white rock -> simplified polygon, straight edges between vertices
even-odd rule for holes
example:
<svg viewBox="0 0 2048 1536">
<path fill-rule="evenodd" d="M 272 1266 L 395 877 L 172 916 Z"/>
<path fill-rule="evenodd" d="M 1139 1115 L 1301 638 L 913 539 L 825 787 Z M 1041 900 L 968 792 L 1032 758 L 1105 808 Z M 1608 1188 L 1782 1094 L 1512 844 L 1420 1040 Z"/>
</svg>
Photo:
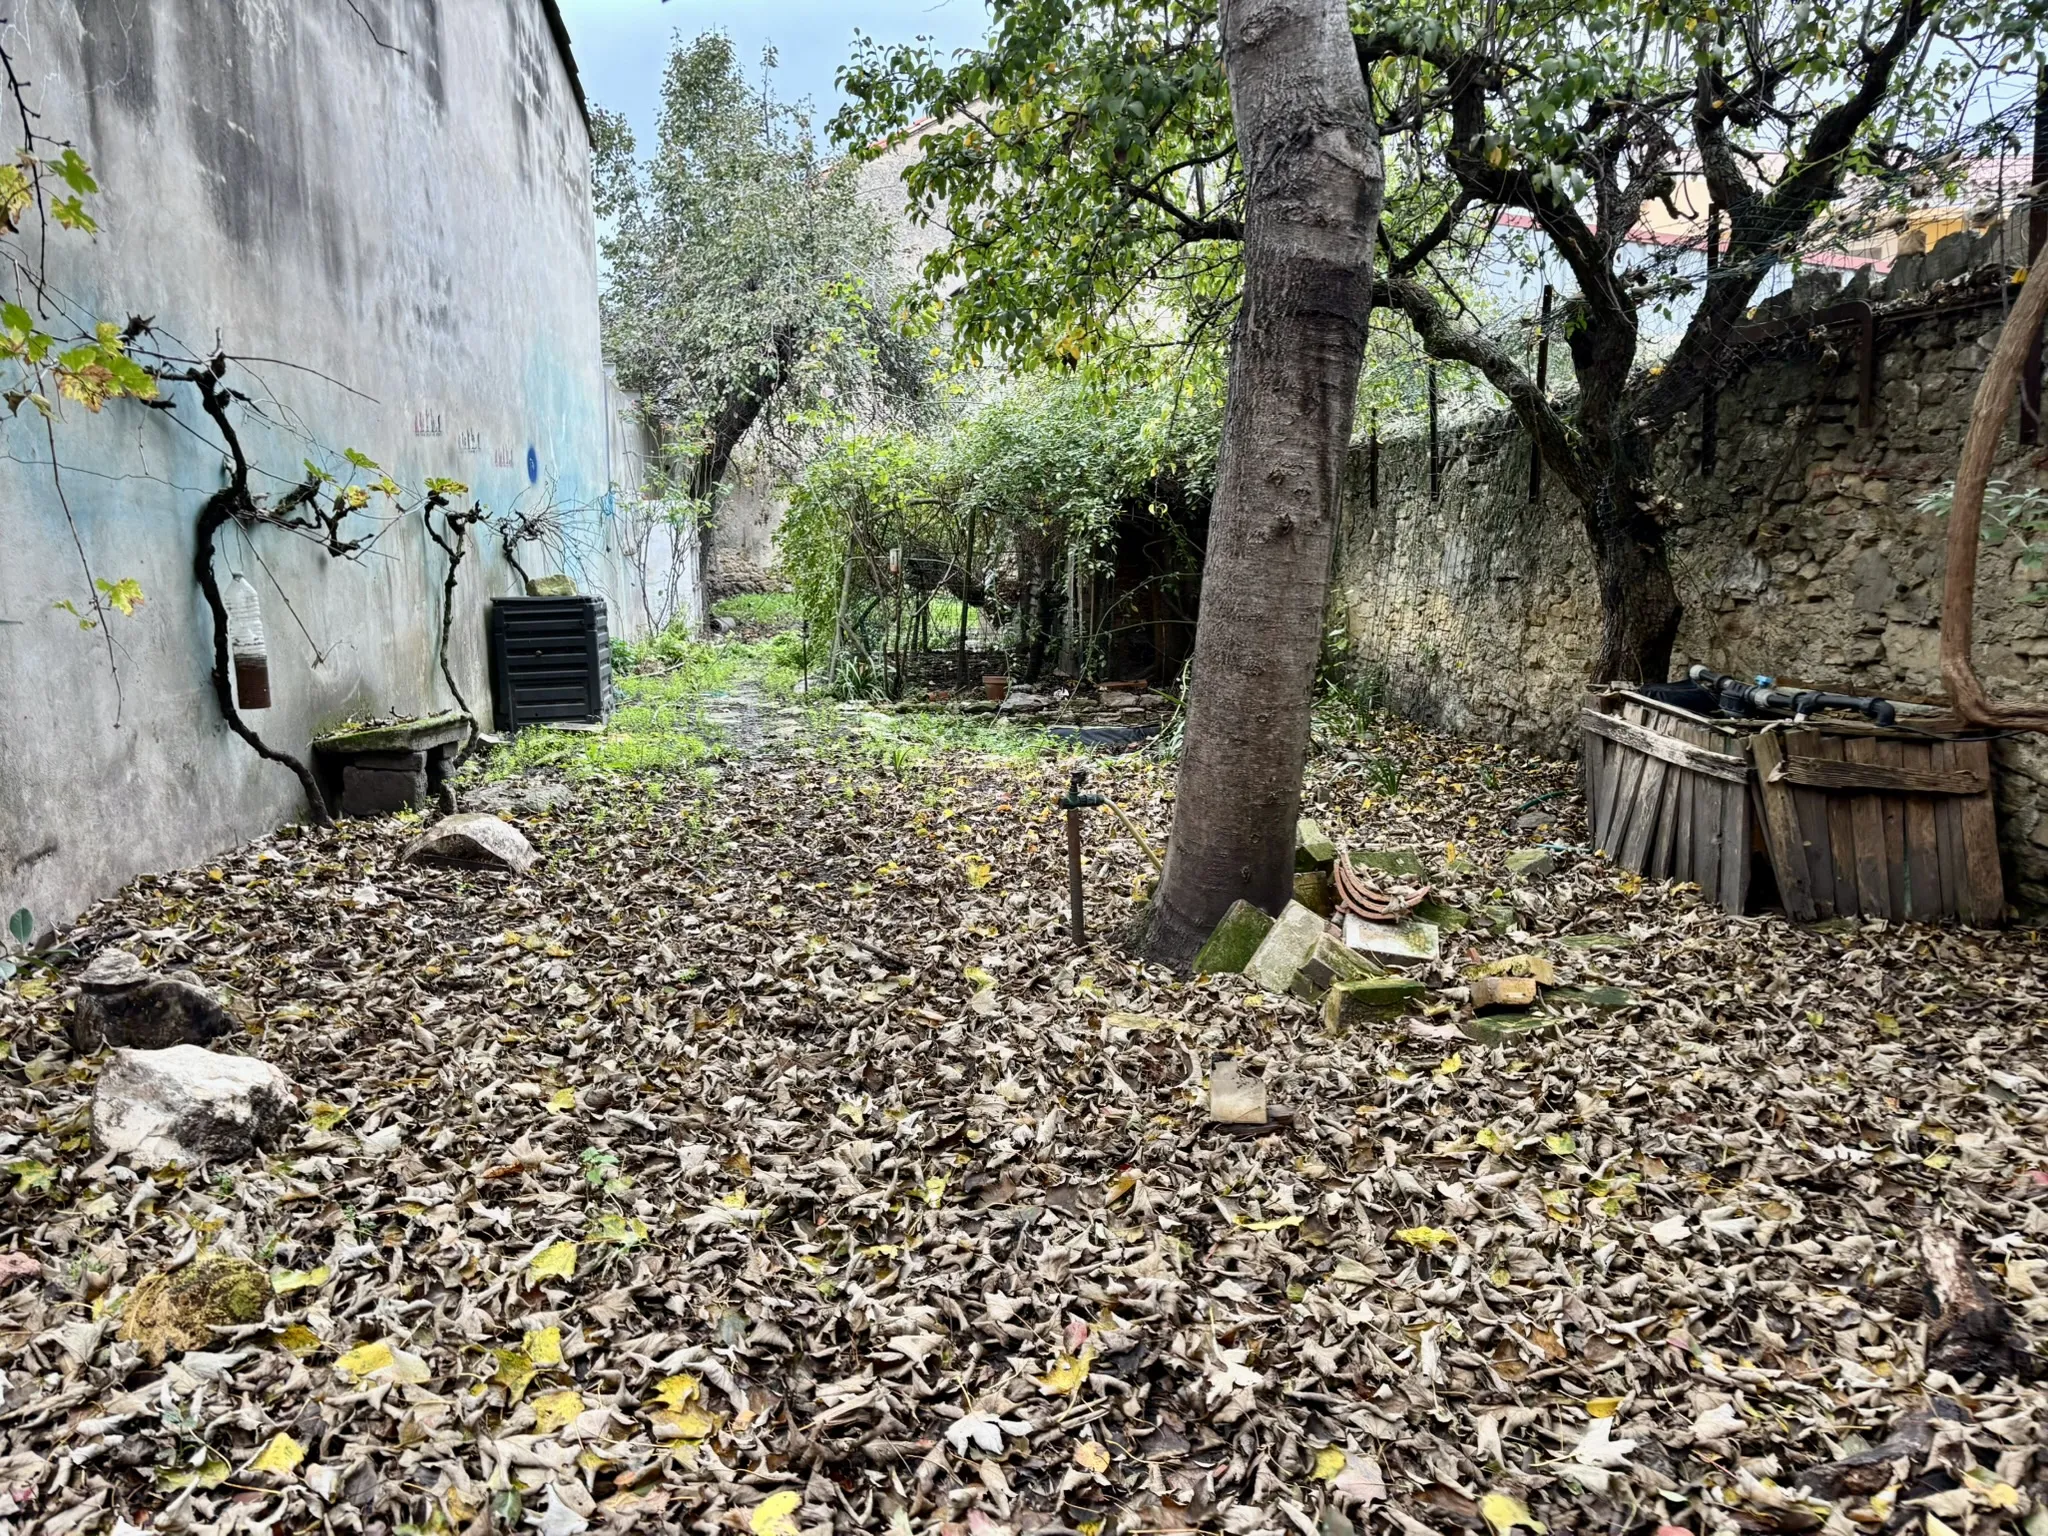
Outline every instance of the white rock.
<svg viewBox="0 0 2048 1536">
<path fill-rule="evenodd" d="M 463 813 L 442 818 L 406 849 L 402 857 L 406 862 L 453 865 L 460 867 L 504 870 L 523 875 L 536 861 L 539 856 L 525 836 L 508 822 L 487 813 Z"/>
<path fill-rule="evenodd" d="M 191 1044 L 156 1050 L 117 1049 L 102 1071 L 93 1101 L 93 1134 L 99 1150 L 151 1167 L 175 1162 L 186 1164 L 247 1158 L 282 1131 L 293 1115 L 295 1095 L 290 1081 L 274 1066 L 254 1058 L 216 1053 Z"/>
</svg>

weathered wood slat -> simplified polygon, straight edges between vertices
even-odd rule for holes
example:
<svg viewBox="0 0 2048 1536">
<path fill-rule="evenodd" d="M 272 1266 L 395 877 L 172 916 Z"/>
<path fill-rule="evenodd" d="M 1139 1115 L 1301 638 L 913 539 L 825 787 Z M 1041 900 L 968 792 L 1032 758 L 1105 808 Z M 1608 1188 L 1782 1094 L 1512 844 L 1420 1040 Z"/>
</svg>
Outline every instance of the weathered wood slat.
<svg viewBox="0 0 2048 1536">
<path fill-rule="evenodd" d="M 1604 846 L 1609 856 L 1619 862 L 1622 858 L 1622 848 L 1628 837 L 1635 806 L 1635 799 L 1646 765 L 1652 760 L 1643 754 L 1632 751 L 1622 751 L 1615 754 L 1622 759 L 1612 802 L 1612 810 Z"/>
<path fill-rule="evenodd" d="M 1653 759 L 1717 777 L 1731 782 L 1746 783 L 1749 771 L 1748 761 L 1743 757 L 1708 750 L 1626 721 L 1592 711 L 1584 711 L 1581 718 L 1586 729 Z"/>
<path fill-rule="evenodd" d="M 1721 782 L 1719 786 L 1722 809 L 1718 902 L 1724 910 L 1738 914 L 1746 911 L 1751 853 L 1750 826 L 1748 812 L 1749 785 L 1746 778 L 1743 782 Z"/>
<path fill-rule="evenodd" d="M 1765 731 L 1752 738 L 1751 747 L 1758 770 L 1766 842 L 1770 851 L 1782 901 L 1789 915 L 1798 921 L 1813 921 L 1818 915 L 1812 877 L 1812 859 L 1808 831 L 1801 821 L 1793 787 L 1775 772 L 1783 762 L 1784 738 L 1780 733 Z M 1832 885 L 1828 891 L 1831 906 Z"/>
<path fill-rule="evenodd" d="M 1905 848 L 1905 798 L 1898 794 L 1887 794 L 1882 801 L 1889 911 L 1893 921 L 1903 921 L 1910 915 L 1910 906 L 1907 888 L 1907 862 Z M 1881 738 L 1876 743 L 1878 763 L 1904 773 L 1907 769 L 1906 746 L 1898 740 Z M 1915 750 L 1915 766 L 1917 770 L 1920 754 Z"/>
<path fill-rule="evenodd" d="M 1892 918 L 1886 865 L 1886 840 L 1882 800 L 1878 794 L 1864 793 L 1851 800 L 1851 817 L 1855 839 L 1855 865 L 1858 913 L 1867 918 Z M 1877 741 L 1870 738 L 1854 738 L 1841 742 L 1847 766 L 1868 770 L 1877 770 Z"/>
<path fill-rule="evenodd" d="M 1666 781 L 1673 769 L 1667 760 L 1647 756 L 1643 759 L 1641 775 L 1633 799 L 1628 828 L 1616 857 L 1624 867 L 1641 874 L 1648 874 L 1649 854 L 1657 827 L 1657 820 Z"/>
<path fill-rule="evenodd" d="M 1988 794 L 1959 800 L 1966 886 L 1960 914 L 1966 922 L 1980 926 L 1994 926 L 2003 921 L 2004 896 L 1994 807 Z M 1989 775 L 1989 743 L 1980 740 L 1951 743 L 1960 766 Z"/>
<path fill-rule="evenodd" d="M 1935 800 L 1920 796 L 1905 799 L 1907 880 L 1909 914 L 1914 920 L 1927 921 L 1943 913 Z M 1921 754 L 1932 768 L 1935 758 L 1931 746 Z"/>
<path fill-rule="evenodd" d="M 1678 775 L 1677 794 L 1672 813 L 1675 830 L 1671 862 L 1671 876 L 1677 880 L 1697 882 L 1693 856 L 1695 798 L 1698 776 L 1689 772 Z M 1687 727 L 1688 738 L 1698 743 L 1695 728 Z"/>
<path fill-rule="evenodd" d="M 1672 857 L 1677 827 L 1676 807 L 1682 785 L 1695 777 L 1691 772 L 1675 768 L 1668 771 L 1656 815 L 1656 823 L 1649 854 L 1649 877 L 1655 880 L 1667 880 L 1673 877 Z"/>
<path fill-rule="evenodd" d="M 1853 802 L 1849 796 L 1822 796 L 1829 835 L 1824 845 L 1829 859 L 1828 875 L 1833 887 L 1833 904 L 1837 916 L 1854 917 L 1862 910 L 1856 871 L 1857 844 Z M 1812 755 L 1836 762 L 1846 761 L 1843 739 L 1809 732 L 1801 740 Z M 1788 753 L 1795 751 L 1795 744 L 1788 739 Z"/>
<path fill-rule="evenodd" d="M 1938 852 L 1943 890 L 1943 910 L 1950 915 L 1960 915 L 1965 899 L 1961 799 L 1946 797 L 1936 803 L 1938 822 Z M 1941 766 L 1952 767 L 1960 761 L 1953 743 L 1943 743 L 1936 750 L 1937 761 Z"/>
<path fill-rule="evenodd" d="M 1888 794 L 1974 795 L 1986 792 L 1989 777 L 1970 770 L 1933 771 L 1864 760 L 1852 754 L 1848 761 L 1838 762 L 1819 757 L 1799 756 L 1785 760 L 1773 771 L 1786 782 L 1826 790 L 1849 791 L 1872 791 Z M 1899 742 L 1882 743 L 1870 738 L 1850 738 L 1849 745 L 1854 749 L 1882 746 L 1897 749 Z"/>
</svg>

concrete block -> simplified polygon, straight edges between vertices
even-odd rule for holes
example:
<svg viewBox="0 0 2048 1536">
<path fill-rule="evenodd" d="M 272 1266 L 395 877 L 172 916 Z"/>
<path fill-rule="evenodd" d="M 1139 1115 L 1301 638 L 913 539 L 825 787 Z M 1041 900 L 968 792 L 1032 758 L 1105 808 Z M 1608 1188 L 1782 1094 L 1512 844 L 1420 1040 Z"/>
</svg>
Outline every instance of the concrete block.
<svg viewBox="0 0 2048 1536">
<path fill-rule="evenodd" d="M 344 769 L 341 813 L 347 816 L 375 816 L 425 807 L 428 796 L 424 754 L 414 754 L 420 759 L 417 768 L 381 768 L 350 765 Z"/>
<path fill-rule="evenodd" d="M 1296 873 L 1293 884 L 1293 899 L 1326 919 L 1335 916 L 1336 900 L 1334 882 L 1331 875 L 1319 870 Z"/>
<path fill-rule="evenodd" d="M 1319 939 L 1327 936 L 1327 922 L 1310 909 L 1295 902 L 1290 902 L 1243 968 L 1245 978 L 1264 991 L 1286 993 Z"/>
<path fill-rule="evenodd" d="M 1295 996 L 1312 1003 L 1321 1001 L 1330 987 L 1339 981 L 1367 979 L 1377 973 L 1378 968 L 1326 933 L 1319 937 L 1296 971 L 1288 989 Z"/>
<path fill-rule="evenodd" d="M 1240 899 L 1232 905 L 1194 958 L 1193 969 L 1196 974 L 1241 973 L 1274 926 L 1274 919 L 1265 912 Z"/>
<path fill-rule="evenodd" d="M 1427 990 L 1422 982 L 1404 977 L 1371 977 L 1337 982 L 1331 986 L 1324 999 L 1324 1021 L 1330 1028 L 1347 1028 L 1396 1016 L 1406 1011 L 1425 996 Z"/>
<path fill-rule="evenodd" d="M 1297 871 L 1328 870 L 1335 863 L 1336 847 L 1316 821 L 1303 817 L 1297 823 L 1297 845 L 1295 867 Z"/>
</svg>

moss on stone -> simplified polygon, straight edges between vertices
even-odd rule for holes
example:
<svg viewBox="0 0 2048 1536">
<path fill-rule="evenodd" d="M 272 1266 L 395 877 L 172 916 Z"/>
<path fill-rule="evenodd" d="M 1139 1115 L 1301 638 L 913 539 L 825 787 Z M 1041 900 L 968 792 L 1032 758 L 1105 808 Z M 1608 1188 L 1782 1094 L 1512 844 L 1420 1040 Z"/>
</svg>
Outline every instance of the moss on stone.
<svg viewBox="0 0 2048 1536">
<path fill-rule="evenodd" d="M 258 1322 L 264 1317 L 271 1291 L 268 1275 L 260 1266 L 242 1259 L 210 1254 L 172 1272 L 145 1275 L 127 1299 L 118 1336 L 139 1346 L 151 1364 L 160 1364 L 169 1353 L 202 1348 L 212 1342 L 214 1329 Z"/>
<path fill-rule="evenodd" d="M 1193 967 L 1196 974 L 1241 973 L 1274 925 L 1274 919 L 1263 911 L 1240 899 L 1226 913 L 1195 957 Z"/>
</svg>

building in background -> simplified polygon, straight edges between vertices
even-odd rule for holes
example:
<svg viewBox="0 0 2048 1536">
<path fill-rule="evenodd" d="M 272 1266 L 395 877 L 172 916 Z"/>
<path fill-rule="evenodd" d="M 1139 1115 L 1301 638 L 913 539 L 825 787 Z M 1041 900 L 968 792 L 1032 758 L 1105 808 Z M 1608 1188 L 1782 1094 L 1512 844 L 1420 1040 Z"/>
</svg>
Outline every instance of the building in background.
<svg viewBox="0 0 2048 1536">
<path fill-rule="evenodd" d="M 259 491 L 275 496 L 354 449 L 412 488 L 435 476 L 465 482 L 494 516 L 459 573 L 449 661 L 473 707 L 487 711 L 486 616 L 491 597 L 521 591 L 523 575 L 564 574 L 607 601 L 613 634 L 636 633 L 679 580 L 659 540 L 634 540 L 618 493 L 650 451 L 629 401 L 608 384 L 600 353 L 588 117 L 554 0 L 278 4 L 267 0 L 20 0 L 0 32 L 47 136 L 72 143 L 98 180 L 96 236 L 52 230 L 46 267 L 51 289 L 73 320 L 146 318 L 188 351 L 246 358 L 229 376 L 251 396 L 237 411 Z M 187 387 L 165 391 L 171 410 L 116 400 L 96 414 L 68 402 L 49 431 L 31 409 L 0 421 L 0 506 L 0 912 L 28 906 L 40 925 L 62 920 L 140 871 L 189 864 L 303 813 L 299 784 L 231 734 L 212 693 L 211 620 L 194 578 L 195 521 L 224 478 L 218 442 Z M 446 562 L 416 516 L 393 525 L 362 558 L 343 560 L 274 526 L 224 529 L 217 569 L 255 586 L 268 630 L 273 707 L 253 717 L 267 740 L 302 756 L 314 735 L 350 719 L 424 715 L 452 705 L 436 660 Z M 84 609 L 84 562 L 97 580 L 136 583 L 144 602 L 90 632 L 60 602 Z"/>
</svg>

